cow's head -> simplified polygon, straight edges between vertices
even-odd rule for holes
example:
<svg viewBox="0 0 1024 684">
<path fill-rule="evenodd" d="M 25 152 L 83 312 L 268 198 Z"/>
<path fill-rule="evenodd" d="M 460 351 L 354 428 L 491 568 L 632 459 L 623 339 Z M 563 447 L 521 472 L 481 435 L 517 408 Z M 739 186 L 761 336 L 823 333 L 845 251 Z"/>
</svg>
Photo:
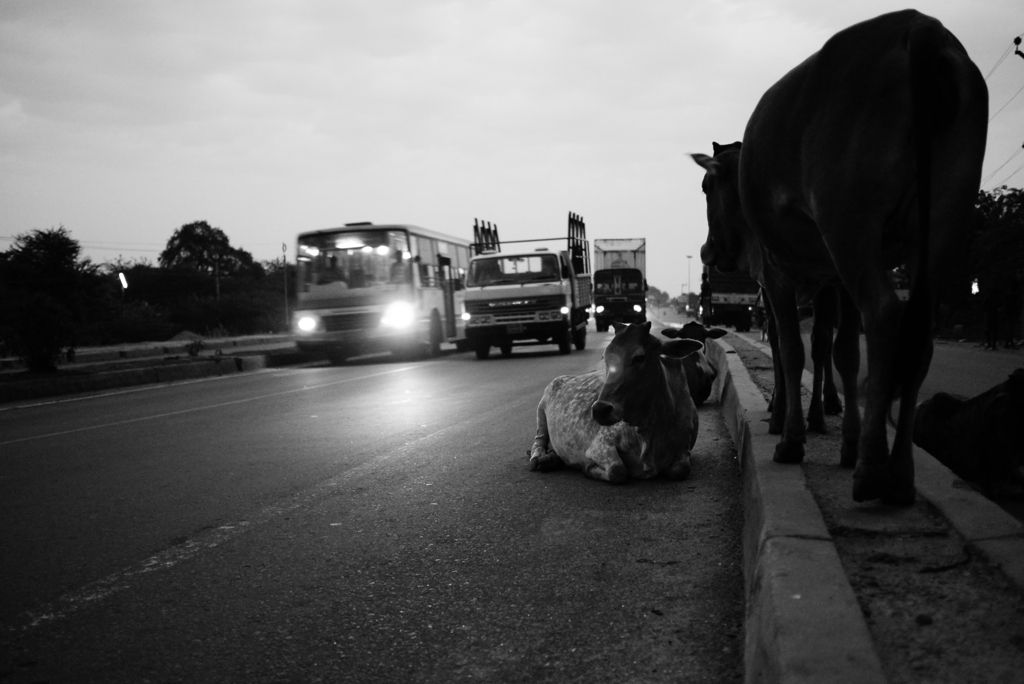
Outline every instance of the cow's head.
<svg viewBox="0 0 1024 684">
<path fill-rule="evenodd" d="M 702 262 L 723 272 L 735 271 L 739 269 L 748 270 L 746 236 L 750 233 L 741 207 L 738 182 L 741 141 L 726 145 L 713 144 L 714 157 L 698 153 L 691 155 L 695 162 L 706 170 L 702 185 L 702 189 L 706 196 L 707 205 L 708 237 L 701 249 Z"/>
<path fill-rule="evenodd" d="M 620 421 L 636 426 L 645 425 L 651 419 L 653 403 L 664 397 L 667 381 L 662 357 L 680 359 L 703 348 L 703 343 L 693 339 L 682 339 L 663 342 L 650 334 L 651 322 L 629 325 L 614 323 L 616 334 L 605 350 L 604 359 L 606 370 L 605 382 L 600 394 L 592 409 L 593 418 L 601 425 L 612 425 Z"/>
<path fill-rule="evenodd" d="M 691 339 L 700 341 L 703 343 L 710 339 L 716 339 L 727 335 L 728 331 L 718 328 L 707 328 L 698 322 L 691 321 L 680 328 L 668 328 L 661 331 L 662 335 L 671 339 Z"/>
</svg>

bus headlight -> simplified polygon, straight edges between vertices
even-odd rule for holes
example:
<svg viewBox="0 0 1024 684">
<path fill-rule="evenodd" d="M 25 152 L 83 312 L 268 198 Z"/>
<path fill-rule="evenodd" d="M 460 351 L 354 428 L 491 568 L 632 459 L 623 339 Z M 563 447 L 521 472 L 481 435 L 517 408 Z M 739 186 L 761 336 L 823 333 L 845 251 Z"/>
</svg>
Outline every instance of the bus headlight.
<svg viewBox="0 0 1024 684">
<path fill-rule="evenodd" d="M 410 328 L 415 322 L 415 310 L 412 304 L 401 301 L 391 303 L 387 307 L 381 320 L 381 324 L 388 327 L 399 328 Z"/>
<path fill-rule="evenodd" d="M 640 305 L 636 304 L 633 307 L 634 312 L 639 313 L 642 311 L 642 307 Z"/>
<path fill-rule="evenodd" d="M 299 331 L 307 333 L 312 332 L 317 328 L 318 320 L 315 316 L 309 315 L 302 315 L 297 318 L 295 325 Z"/>
</svg>

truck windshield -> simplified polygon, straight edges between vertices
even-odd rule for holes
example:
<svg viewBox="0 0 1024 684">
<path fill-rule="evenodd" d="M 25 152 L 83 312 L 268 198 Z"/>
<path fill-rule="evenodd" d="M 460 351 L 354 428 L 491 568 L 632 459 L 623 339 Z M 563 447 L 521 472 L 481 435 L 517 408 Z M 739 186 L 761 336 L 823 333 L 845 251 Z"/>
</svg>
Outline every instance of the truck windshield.
<svg viewBox="0 0 1024 684">
<path fill-rule="evenodd" d="M 359 230 L 300 236 L 298 248 L 299 281 L 306 292 L 360 289 L 393 289 L 411 282 L 411 258 L 407 236 L 403 231 Z"/>
<path fill-rule="evenodd" d="M 642 284 L 643 279 L 639 269 L 631 272 L 613 273 L 599 271 L 594 274 L 594 291 L 598 294 L 613 294 L 617 295 L 628 294 L 639 294 L 643 292 Z"/>
<path fill-rule="evenodd" d="M 552 253 L 543 255 L 474 258 L 470 265 L 468 280 L 468 287 L 482 287 L 492 285 L 552 281 L 560 280 L 558 257 Z"/>
</svg>

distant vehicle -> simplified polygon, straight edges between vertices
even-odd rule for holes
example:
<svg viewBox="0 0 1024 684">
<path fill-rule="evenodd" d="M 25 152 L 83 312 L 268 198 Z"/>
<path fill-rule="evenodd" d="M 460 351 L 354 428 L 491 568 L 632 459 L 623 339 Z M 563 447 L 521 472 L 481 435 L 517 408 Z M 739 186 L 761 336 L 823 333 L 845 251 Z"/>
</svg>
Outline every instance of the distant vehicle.
<svg viewBox="0 0 1024 684">
<path fill-rule="evenodd" d="M 738 331 L 745 332 L 751 330 L 753 313 L 760 287 L 756 281 L 744 272 L 723 273 L 704 265 L 711 289 L 711 301 L 710 310 L 702 301 L 700 315 L 701 322 L 706 326 L 732 326 Z"/>
<path fill-rule="evenodd" d="M 594 257 L 593 268 L 595 325 L 598 332 L 606 332 L 612 321 L 627 323 L 642 323 L 646 321 L 646 271 L 645 238 L 630 238 L 626 239 L 594 239 Z"/>
<path fill-rule="evenodd" d="M 465 325 L 461 317 L 465 278 L 469 263 L 469 241 L 416 226 L 400 224 L 349 223 L 341 227 L 302 233 L 297 238 L 297 306 L 291 321 L 298 348 L 324 354 L 334 363 L 341 363 L 351 356 L 378 351 L 388 351 L 401 356 L 437 356 L 443 342 L 455 342 L 460 349 L 466 349 Z"/>
<path fill-rule="evenodd" d="M 529 250 L 507 250 L 502 247 L 496 228 L 487 223 L 474 226 L 473 258 L 470 263 L 465 300 L 466 338 L 480 360 L 488 358 L 491 347 L 497 346 L 505 356 L 511 355 L 514 344 L 557 344 L 561 353 L 569 354 L 573 345 L 579 350 L 585 349 L 587 324 L 591 302 L 591 282 L 589 266 L 589 252 L 583 219 L 570 213 L 567 237 L 509 241 L 504 244 L 538 243 L 564 240 L 565 249 L 555 251 L 544 248 Z"/>
</svg>

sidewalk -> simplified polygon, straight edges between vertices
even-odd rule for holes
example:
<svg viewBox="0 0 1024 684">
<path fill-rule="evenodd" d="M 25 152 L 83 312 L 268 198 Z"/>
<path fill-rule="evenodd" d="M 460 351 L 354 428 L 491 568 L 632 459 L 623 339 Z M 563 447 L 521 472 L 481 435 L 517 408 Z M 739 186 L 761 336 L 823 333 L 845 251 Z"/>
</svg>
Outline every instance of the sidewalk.
<svg viewBox="0 0 1024 684">
<path fill-rule="evenodd" d="M 720 371 L 715 390 L 741 462 L 747 506 L 744 530 L 744 564 L 747 605 L 745 662 L 748 682 L 888 682 L 887 671 L 900 681 L 929 681 L 928 667 L 943 667 L 941 656 L 917 658 L 919 630 L 925 625 L 934 630 L 925 637 L 923 647 L 941 648 L 943 637 L 960 638 L 956 630 L 971 630 L 971 623 L 919 614 L 893 617 L 878 610 L 869 620 L 863 611 L 887 599 L 885 579 L 878 587 L 879 598 L 856 592 L 840 554 L 841 546 L 858 572 L 904 573 L 895 579 L 906 581 L 913 555 L 905 550 L 921 540 L 968 547 L 1007 579 L 1009 602 L 1024 603 L 1024 526 L 986 498 L 971 489 L 929 455 L 915 448 L 916 484 L 921 502 L 908 510 L 852 503 L 849 486 L 850 471 L 837 468 L 837 455 L 812 456 L 818 436 L 808 435 L 808 457 L 801 468 L 772 462 L 777 436 L 767 434 L 767 403 L 735 349 L 721 339 L 709 347 L 709 355 Z M 987 654 L 971 653 L 966 664 L 984 679 Z M 956 531 L 952 536 L 941 529 L 928 505 L 933 505 Z M 867 542 L 871 552 L 861 564 L 851 561 L 848 555 Z M 879 641 L 871 629 L 883 634 L 895 624 L 909 633 Z M 928 581 L 938 575 L 926 568 L 915 570 L 910 579 Z M 995 624 L 979 629 L 982 638 L 995 640 L 988 632 Z M 827 521 L 821 505 L 829 505 Z M 937 616 L 944 606 L 934 606 Z M 960 567 L 959 559 L 948 568 Z"/>
</svg>

